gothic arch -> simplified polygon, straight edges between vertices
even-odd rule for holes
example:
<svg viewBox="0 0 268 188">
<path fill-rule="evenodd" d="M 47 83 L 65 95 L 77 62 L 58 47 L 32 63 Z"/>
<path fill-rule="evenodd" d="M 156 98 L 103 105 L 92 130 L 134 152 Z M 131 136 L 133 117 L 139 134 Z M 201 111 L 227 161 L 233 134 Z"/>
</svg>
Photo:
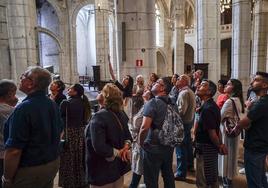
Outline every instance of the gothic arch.
<svg viewBox="0 0 268 188">
<path fill-rule="evenodd" d="M 72 12 L 71 19 L 72 19 L 71 21 L 72 27 L 75 27 L 76 23 L 76 19 L 78 14 L 80 10 L 80 9 L 89 4 L 94 4 L 95 6 L 95 1 L 93 0 L 87 0 L 85 1 L 80 3 L 75 6 L 74 7 L 72 11 L 70 12 Z"/>
<path fill-rule="evenodd" d="M 157 74 L 161 76 L 167 76 L 167 59 L 165 54 L 162 49 L 158 48 L 156 51 L 156 55 L 157 67 Z"/>
<path fill-rule="evenodd" d="M 64 52 L 66 52 L 67 51 L 65 43 L 66 43 L 65 39 L 65 35 L 67 34 L 66 27 L 68 23 L 68 19 L 65 15 L 66 10 L 67 10 L 66 6 L 61 6 L 60 3 L 62 2 L 58 2 L 54 0 L 46 0 L 46 1 L 52 8 L 55 12 L 55 14 L 58 19 L 58 32 L 57 34 L 46 28 L 39 26 L 35 27 L 37 37 L 38 37 L 38 33 L 43 33 L 49 36 L 50 36 L 51 39 L 55 41 L 56 45 L 58 46 L 59 54 L 58 60 L 59 72 L 61 76 L 61 80 L 62 79 L 66 81 L 69 80 L 69 76 L 68 72 L 66 72 L 66 62 L 67 62 L 66 57 L 67 57 Z"/>
<path fill-rule="evenodd" d="M 184 58 L 184 72 L 187 73 L 191 73 L 192 68 L 193 70 L 194 58 L 194 54 L 195 52 L 193 46 L 189 45 L 191 44 L 185 43 L 184 46 L 185 50 L 184 51 L 185 60 Z"/>
<path fill-rule="evenodd" d="M 59 20 L 59 23 L 62 23 L 63 19 L 61 18 L 63 18 L 62 11 L 57 4 L 56 1 L 51 0 L 47 0 L 48 3 L 53 7 L 56 12 L 56 14 Z"/>
<path fill-rule="evenodd" d="M 62 47 L 62 43 L 58 36 L 48 29 L 38 26 L 34 28 L 36 29 L 35 30 L 40 33 L 44 33 L 50 36 L 51 38 L 55 40 L 58 45 L 60 53 L 61 53 L 63 52 Z"/>
<path fill-rule="evenodd" d="M 167 64 L 167 59 L 166 54 L 165 54 L 163 49 L 162 48 L 158 48 L 157 47 L 156 52 L 162 53 L 160 54 L 162 55 L 164 59 L 164 63 Z"/>
<path fill-rule="evenodd" d="M 156 4 L 157 4 L 164 14 L 165 17 L 168 17 L 169 13 L 169 10 L 167 4 L 165 0 L 156 0 Z"/>
<path fill-rule="evenodd" d="M 193 0 L 187 0 L 188 5 L 189 4 L 195 14 L 195 4 Z"/>
<path fill-rule="evenodd" d="M 221 79 L 229 79 L 231 76 L 231 52 L 232 42 L 232 38 L 230 37 L 231 38 L 221 39 L 221 62 L 220 60 L 221 68 Z"/>
</svg>

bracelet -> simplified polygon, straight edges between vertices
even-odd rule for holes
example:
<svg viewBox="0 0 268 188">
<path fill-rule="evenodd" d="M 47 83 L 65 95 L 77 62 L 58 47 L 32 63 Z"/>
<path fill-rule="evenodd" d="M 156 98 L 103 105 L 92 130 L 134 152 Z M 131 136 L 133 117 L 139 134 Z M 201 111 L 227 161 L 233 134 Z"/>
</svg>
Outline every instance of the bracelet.
<svg viewBox="0 0 268 188">
<path fill-rule="evenodd" d="M 6 179 L 4 175 L 2 175 L 2 179 L 1 177 L 3 183 L 12 183 L 12 180 L 10 179 Z"/>
</svg>

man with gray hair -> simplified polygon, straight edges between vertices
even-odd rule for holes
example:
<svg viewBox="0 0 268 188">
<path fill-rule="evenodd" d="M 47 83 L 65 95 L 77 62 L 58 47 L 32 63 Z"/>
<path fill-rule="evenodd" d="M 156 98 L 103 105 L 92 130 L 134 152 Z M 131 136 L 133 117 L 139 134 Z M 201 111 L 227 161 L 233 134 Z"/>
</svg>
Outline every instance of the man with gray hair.
<svg viewBox="0 0 268 188">
<path fill-rule="evenodd" d="M 175 175 L 175 180 L 181 181 L 185 181 L 186 180 L 187 172 L 187 168 L 189 167 L 193 168 L 193 152 L 191 140 L 191 129 L 193 125 L 194 116 L 196 105 L 195 99 L 195 95 L 189 86 L 190 86 L 190 78 L 188 75 L 184 74 L 177 78 L 176 86 L 179 92 L 177 99 L 177 103 L 178 109 L 179 114 L 182 119 L 184 128 L 184 137 L 183 141 L 181 145 L 176 146 L 177 168 Z"/>
<path fill-rule="evenodd" d="M 223 154 L 221 155 L 227 154 L 227 150 L 226 146 L 222 142 L 220 132 L 220 124 L 221 118 L 220 111 L 216 103 L 214 102 L 213 97 L 216 93 L 217 87 L 212 81 L 208 80 L 203 80 L 197 88 L 197 94 L 203 102 L 203 104 L 199 110 L 200 116 L 198 120 L 198 124 L 196 132 L 196 184 L 198 188 L 207 188 L 205 187 L 217 188 L 219 187 L 218 182 L 218 153 Z"/>
<path fill-rule="evenodd" d="M 46 95 L 46 91 L 51 81 L 51 76 L 48 71 L 40 67 L 30 67 L 26 72 L 21 75 L 19 89 L 27 95 L 27 96 L 15 109 L 6 122 L 4 129 L 5 150 L 4 157 L 4 173 L 2 177 L 2 183 L 4 187 L 10 187 L 15 188 L 28 187 L 51 188 L 53 187 L 53 181 L 59 167 L 59 147 L 60 135 L 62 128 L 62 122 L 60 116 L 59 110 L 56 103 L 49 99 Z"/>
</svg>

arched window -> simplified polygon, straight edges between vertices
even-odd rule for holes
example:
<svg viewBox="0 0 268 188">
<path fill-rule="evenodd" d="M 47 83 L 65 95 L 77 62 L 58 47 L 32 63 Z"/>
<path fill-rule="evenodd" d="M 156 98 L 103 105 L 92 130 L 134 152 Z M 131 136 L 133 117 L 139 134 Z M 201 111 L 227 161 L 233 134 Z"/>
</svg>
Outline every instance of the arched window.
<svg viewBox="0 0 268 188">
<path fill-rule="evenodd" d="M 220 3 L 221 19 L 221 23 L 222 25 L 227 24 L 231 24 L 232 22 L 232 0 L 221 0 Z"/>
<path fill-rule="evenodd" d="M 159 47 L 163 46 L 164 44 L 164 19 L 162 19 L 163 17 L 159 8 L 157 4 L 155 4 L 155 16 L 156 32 L 156 46 Z"/>
</svg>

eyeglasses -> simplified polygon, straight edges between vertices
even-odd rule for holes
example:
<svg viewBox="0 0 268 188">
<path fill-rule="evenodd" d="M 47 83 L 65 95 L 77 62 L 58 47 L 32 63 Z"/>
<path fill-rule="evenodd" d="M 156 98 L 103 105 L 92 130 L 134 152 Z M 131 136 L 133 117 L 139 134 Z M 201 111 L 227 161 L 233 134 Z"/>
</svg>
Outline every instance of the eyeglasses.
<svg viewBox="0 0 268 188">
<path fill-rule="evenodd" d="M 32 81 L 34 80 L 27 75 L 28 74 L 23 73 L 20 77 L 21 81 L 23 79 L 27 79 Z"/>
</svg>

